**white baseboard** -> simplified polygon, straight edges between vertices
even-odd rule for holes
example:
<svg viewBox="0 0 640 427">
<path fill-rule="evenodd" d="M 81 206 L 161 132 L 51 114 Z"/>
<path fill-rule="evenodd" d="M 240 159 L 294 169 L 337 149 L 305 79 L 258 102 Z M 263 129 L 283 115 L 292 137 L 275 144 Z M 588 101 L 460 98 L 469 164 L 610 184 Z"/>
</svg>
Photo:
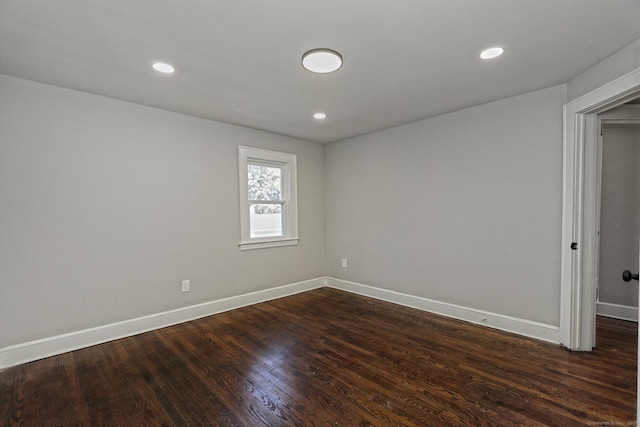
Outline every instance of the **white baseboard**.
<svg viewBox="0 0 640 427">
<path fill-rule="evenodd" d="M 456 305 L 401 293 L 333 278 L 327 278 L 327 286 L 370 297 L 390 302 L 465 321 L 509 332 L 554 343 L 560 343 L 560 327 L 527 320 Z"/>
<path fill-rule="evenodd" d="M 638 308 L 636 307 L 622 305 L 602 302 L 598 302 L 596 305 L 596 314 L 599 315 L 618 319 L 631 321 L 638 322 Z"/>
<path fill-rule="evenodd" d="M 0 348 L 0 369 L 91 346 L 102 343 L 185 322 L 242 307 L 287 296 L 325 286 L 326 282 L 325 277 L 310 280 L 227 298 L 207 302 L 101 326 L 68 333 L 37 340 Z"/>
<path fill-rule="evenodd" d="M 169 326 L 258 303 L 267 301 L 326 286 L 426 311 L 445 316 L 550 342 L 559 343 L 559 328 L 554 326 L 428 299 L 329 277 L 324 277 L 203 303 L 150 315 L 19 344 L 0 348 L 0 369 L 48 357 Z M 637 320 L 637 308 L 635 314 Z"/>
</svg>

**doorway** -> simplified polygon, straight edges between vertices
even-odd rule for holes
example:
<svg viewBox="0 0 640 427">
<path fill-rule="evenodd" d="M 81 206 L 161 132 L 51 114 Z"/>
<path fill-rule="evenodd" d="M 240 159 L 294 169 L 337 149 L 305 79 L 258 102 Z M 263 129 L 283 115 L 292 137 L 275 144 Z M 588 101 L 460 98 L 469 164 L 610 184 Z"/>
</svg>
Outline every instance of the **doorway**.
<svg viewBox="0 0 640 427">
<path fill-rule="evenodd" d="M 601 126 L 598 151 L 599 155 L 598 168 L 599 182 L 597 231 L 596 252 L 596 314 L 631 321 L 638 321 L 638 283 L 627 283 L 622 280 L 622 271 L 627 270 L 637 273 L 640 268 L 638 264 L 640 239 L 640 144 L 640 104 L 627 104 L 599 115 Z"/>
<path fill-rule="evenodd" d="M 564 109 L 563 184 L 562 240 L 561 253 L 561 282 L 560 343 L 568 349 L 575 351 L 591 351 L 595 345 L 596 281 L 598 259 L 599 201 L 599 169 L 600 153 L 598 152 L 601 120 L 603 114 L 640 97 L 640 68 L 565 105 Z"/>
</svg>

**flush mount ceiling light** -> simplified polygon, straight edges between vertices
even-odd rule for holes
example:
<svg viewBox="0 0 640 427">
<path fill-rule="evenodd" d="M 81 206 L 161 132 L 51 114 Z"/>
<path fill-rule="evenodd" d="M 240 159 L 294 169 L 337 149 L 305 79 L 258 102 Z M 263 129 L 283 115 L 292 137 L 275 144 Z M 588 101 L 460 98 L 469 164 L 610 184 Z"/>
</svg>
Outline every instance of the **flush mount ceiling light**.
<svg viewBox="0 0 640 427">
<path fill-rule="evenodd" d="M 322 49 L 314 49 L 305 53 L 302 58 L 302 64 L 305 69 L 315 73 L 330 73 L 336 71 L 342 66 L 343 60 L 341 54 L 333 50 L 321 48 Z"/>
<path fill-rule="evenodd" d="M 319 120 L 321 120 L 326 119 L 327 115 L 324 113 L 315 113 L 314 115 L 313 113 L 313 118 Z"/>
<path fill-rule="evenodd" d="M 500 56 L 504 53 L 504 49 L 500 47 L 492 47 L 481 52 L 480 57 L 480 58 L 485 59 L 492 59 Z"/>
<path fill-rule="evenodd" d="M 175 72 L 175 68 L 171 65 L 167 63 L 157 62 L 152 65 L 152 67 L 157 71 L 163 73 L 170 74 Z"/>
</svg>

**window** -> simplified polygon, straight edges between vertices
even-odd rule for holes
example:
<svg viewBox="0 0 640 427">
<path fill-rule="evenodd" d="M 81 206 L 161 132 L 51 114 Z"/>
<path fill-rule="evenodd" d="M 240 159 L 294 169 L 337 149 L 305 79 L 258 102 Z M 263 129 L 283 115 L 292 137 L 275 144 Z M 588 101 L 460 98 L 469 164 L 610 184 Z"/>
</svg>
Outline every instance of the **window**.
<svg viewBox="0 0 640 427">
<path fill-rule="evenodd" d="M 296 162 L 296 155 L 284 153 L 239 146 L 240 215 L 241 223 L 241 234 L 240 249 L 245 250 L 298 244 L 297 215 Z"/>
</svg>

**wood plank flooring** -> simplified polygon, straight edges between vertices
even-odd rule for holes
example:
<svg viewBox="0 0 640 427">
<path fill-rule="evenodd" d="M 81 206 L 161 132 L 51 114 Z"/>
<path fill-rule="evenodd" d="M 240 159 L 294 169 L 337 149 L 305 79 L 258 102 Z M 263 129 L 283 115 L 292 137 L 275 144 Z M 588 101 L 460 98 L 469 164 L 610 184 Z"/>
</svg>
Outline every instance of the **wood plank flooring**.
<svg viewBox="0 0 640 427">
<path fill-rule="evenodd" d="M 332 289 L 324 288 L 14 367 L 0 373 L 0 425 L 49 426 L 153 426 L 432 426 L 625 425 L 635 420 L 637 340 L 636 323 L 598 318 L 598 348 L 592 353 L 572 353 L 559 346 L 461 322 Z"/>
</svg>

